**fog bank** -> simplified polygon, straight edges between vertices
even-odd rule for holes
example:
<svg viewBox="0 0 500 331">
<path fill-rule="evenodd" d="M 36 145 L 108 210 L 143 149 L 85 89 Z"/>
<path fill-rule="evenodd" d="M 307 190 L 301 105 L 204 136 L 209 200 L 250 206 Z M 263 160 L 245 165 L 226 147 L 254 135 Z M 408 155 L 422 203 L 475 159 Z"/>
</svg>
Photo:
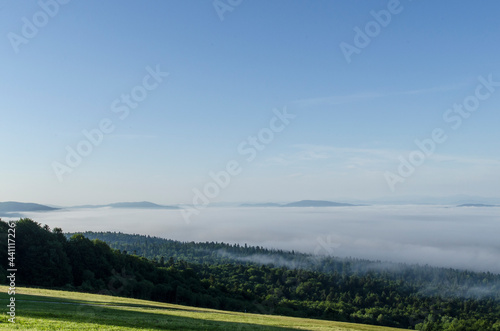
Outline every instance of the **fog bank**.
<svg viewBox="0 0 500 331">
<path fill-rule="evenodd" d="M 60 227 L 66 232 L 91 231 L 113 231 L 148 235 L 183 241 L 213 241 L 254 245 L 318 254 L 434 265 L 500 273 L 500 244 L 498 237 L 500 230 L 500 208 L 461 208 L 443 206 L 401 205 L 391 206 L 328 207 L 312 208 L 206 208 L 187 225 L 179 210 L 155 210 L 106 208 L 66 210 L 38 213 L 25 213 L 24 216 L 51 227 Z"/>
</svg>

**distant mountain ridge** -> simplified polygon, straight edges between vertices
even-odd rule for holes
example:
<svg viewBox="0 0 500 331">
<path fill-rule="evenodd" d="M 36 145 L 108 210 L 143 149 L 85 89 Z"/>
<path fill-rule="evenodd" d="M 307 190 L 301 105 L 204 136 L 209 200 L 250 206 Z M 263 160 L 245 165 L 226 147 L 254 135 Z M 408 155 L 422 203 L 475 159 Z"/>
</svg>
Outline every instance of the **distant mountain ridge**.
<svg viewBox="0 0 500 331">
<path fill-rule="evenodd" d="M 112 203 L 104 205 L 89 205 L 75 206 L 70 208 L 101 208 L 105 207 L 118 208 L 124 208 L 147 209 L 181 209 L 177 206 L 175 206 L 161 205 L 146 201 L 141 201 L 143 202 L 122 202 Z"/>
<path fill-rule="evenodd" d="M 0 212 L 6 213 L 15 212 L 22 212 L 45 211 L 49 211 L 58 210 L 59 208 L 50 207 L 48 206 L 35 203 L 28 203 L 9 201 L 7 202 L 0 202 Z"/>
<path fill-rule="evenodd" d="M 302 200 L 285 204 L 271 203 L 267 203 L 245 204 L 241 204 L 240 207 L 331 207 L 354 206 L 361 206 L 359 205 L 351 204 L 320 200 Z"/>
<path fill-rule="evenodd" d="M 141 202 L 119 202 L 106 205 L 115 208 L 136 208 L 155 209 L 179 209 L 179 207 L 175 206 L 173 206 L 161 205 L 145 201 Z"/>
<path fill-rule="evenodd" d="M 295 202 L 294 202 L 283 205 L 283 207 L 332 207 L 351 206 L 357 206 L 357 205 L 346 203 L 341 203 L 329 201 L 317 200 L 303 200 Z"/>
<path fill-rule="evenodd" d="M 245 203 L 246 204 L 241 204 L 240 207 L 280 207 L 283 205 L 276 203 L 257 203 L 253 204 Z"/>
<path fill-rule="evenodd" d="M 354 202 L 352 203 L 386 205 L 402 205 L 406 204 L 417 205 L 455 205 L 453 206 L 464 204 L 479 204 L 500 205 L 500 197 L 496 197 L 476 196 L 464 194 L 455 194 L 457 195 L 445 196 L 427 196 L 411 195 L 391 197 L 383 197 L 371 199 L 342 199 L 346 200 Z"/>
</svg>

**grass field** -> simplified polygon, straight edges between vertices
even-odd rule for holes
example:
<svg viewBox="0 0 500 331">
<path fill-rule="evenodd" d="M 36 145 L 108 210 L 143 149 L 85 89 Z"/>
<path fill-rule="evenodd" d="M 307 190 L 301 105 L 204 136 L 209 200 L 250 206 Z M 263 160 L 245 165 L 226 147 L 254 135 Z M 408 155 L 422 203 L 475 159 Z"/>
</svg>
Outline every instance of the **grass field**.
<svg viewBox="0 0 500 331">
<path fill-rule="evenodd" d="M 288 317 L 232 312 L 190 307 L 149 301 L 83 293 L 27 288 L 16 288 L 16 324 L 8 323 L 7 306 L 9 297 L 6 286 L 0 286 L 0 301 L 3 308 L 0 329 L 7 330 L 182 330 L 268 330 L 276 331 L 297 330 L 372 331 L 392 331 L 401 329 L 355 324 Z"/>
</svg>

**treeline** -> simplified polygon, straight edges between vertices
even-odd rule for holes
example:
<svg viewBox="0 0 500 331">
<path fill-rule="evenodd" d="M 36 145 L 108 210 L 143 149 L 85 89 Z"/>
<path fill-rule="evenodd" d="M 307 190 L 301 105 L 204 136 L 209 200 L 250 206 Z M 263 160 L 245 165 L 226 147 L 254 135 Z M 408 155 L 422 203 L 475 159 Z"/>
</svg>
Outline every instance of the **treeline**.
<svg viewBox="0 0 500 331">
<path fill-rule="evenodd" d="M 162 265 L 172 265 L 181 260 L 199 264 L 195 268 L 204 280 L 208 279 L 212 284 L 223 285 L 234 292 L 253 294 L 252 299 L 262 303 L 267 310 L 284 315 L 324 318 L 337 320 L 427 330 L 500 330 L 500 275 L 487 272 L 476 272 L 447 268 L 389 263 L 348 258 L 320 257 L 308 254 L 243 245 L 212 242 L 198 243 L 177 241 L 142 235 L 134 235 L 112 232 L 84 232 L 85 236 L 106 241 L 113 247 L 146 257 Z"/>
<path fill-rule="evenodd" d="M 368 273 L 376 277 L 385 279 L 405 282 L 418 290 L 420 294 L 427 296 L 433 295 L 466 298 L 491 298 L 500 300 L 500 275 L 487 272 L 477 272 L 447 268 L 413 265 L 349 258 L 342 258 L 326 256 L 317 256 L 298 252 L 264 248 L 264 247 L 214 242 L 197 243 L 193 242 L 183 242 L 161 238 L 142 235 L 134 235 L 117 232 L 83 232 L 84 236 L 90 239 L 98 239 L 107 242 L 111 247 L 130 254 L 141 256 L 154 261 L 162 265 L 166 263 L 172 264 L 172 261 L 183 260 L 191 263 L 212 265 L 227 264 L 256 265 L 265 265 L 290 269 L 300 269 L 325 273 L 334 273 L 344 276 L 358 275 L 362 276 Z M 73 234 L 67 233 L 68 238 Z"/>
<path fill-rule="evenodd" d="M 497 289 L 491 287 L 498 278 L 496 274 L 450 271 L 448 275 L 450 284 L 464 284 L 472 279 L 471 284 L 483 284 L 490 292 L 478 298 L 462 298 L 451 295 L 426 294 L 422 291 L 425 284 L 435 284 L 435 277 L 447 274 L 435 268 L 400 268 L 393 273 L 367 261 L 326 259 L 314 262 L 305 254 L 218 243 L 182 243 L 144 236 L 129 236 L 122 234 L 93 234 L 121 239 L 115 242 L 109 241 L 112 246 L 128 243 L 119 249 L 111 247 L 100 239 L 89 239 L 92 233 L 73 234 L 68 238 L 57 228 L 52 230 L 29 219 L 23 219 L 16 223 L 17 281 L 19 285 L 48 287 L 124 296 L 221 309 L 327 319 L 426 330 L 500 330 L 500 306 Z M 281 265 L 256 263 L 254 257 L 281 257 Z M 6 240 L 3 240 L 0 258 L 7 262 Z M 1 233 L 6 234 L 8 225 L 0 221 Z M 6 269 L 2 266 L 0 273 L 5 282 Z M 314 266 L 309 269 L 300 267 L 302 262 Z M 165 251 L 163 245 L 179 248 Z M 185 260 L 197 258 L 198 264 Z M 141 250 L 148 253 L 140 257 Z M 433 292 L 432 285 L 427 291 Z"/>
<path fill-rule="evenodd" d="M 251 309 L 252 304 L 246 302 L 236 295 L 211 287 L 199 277 L 188 263 L 180 262 L 168 267 L 161 267 L 145 258 L 122 253 L 109 247 L 105 242 L 98 240 L 91 240 L 80 234 L 76 234 L 67 239 L 60 228 L 51 229 L 29 219 L 21 219 L 16 224 L 16 249 L 15 262 L 17 270 L 15 283 L 19 286 L 33 286 L 114 295 L 167 302 L 224 309 Z M 7 234 L 8 224 L 0 220 L 0 230 L 5 240 L 1 241 L 0 260 L 5 261 L 0 268 L 0 276 L 2 284 L 6 284 L 7 246 Z"/>
</svg>

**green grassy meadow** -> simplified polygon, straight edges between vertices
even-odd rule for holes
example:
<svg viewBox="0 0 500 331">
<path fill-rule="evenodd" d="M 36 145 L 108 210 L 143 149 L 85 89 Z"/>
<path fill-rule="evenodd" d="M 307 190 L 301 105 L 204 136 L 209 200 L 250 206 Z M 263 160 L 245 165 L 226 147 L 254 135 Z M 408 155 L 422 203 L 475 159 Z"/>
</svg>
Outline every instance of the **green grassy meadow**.
<svg viewBox="0 0 500 331">
<path fill-rule="evenodd" d="M 7 305 L 9 297 L 6 286 L 0 286 L 0 300 L 4 309 L 0 322 L 0 329 L 9 330 L 184 330 L 270 330 L 275 331 L 298 330 L 373 331 L 402 330 L 393 328 L 318 320 L 223 311 L 133 299 L 101 295 L 30 288 L 16 288 L 16 324 L 8 323 Z"/>
</svg>

